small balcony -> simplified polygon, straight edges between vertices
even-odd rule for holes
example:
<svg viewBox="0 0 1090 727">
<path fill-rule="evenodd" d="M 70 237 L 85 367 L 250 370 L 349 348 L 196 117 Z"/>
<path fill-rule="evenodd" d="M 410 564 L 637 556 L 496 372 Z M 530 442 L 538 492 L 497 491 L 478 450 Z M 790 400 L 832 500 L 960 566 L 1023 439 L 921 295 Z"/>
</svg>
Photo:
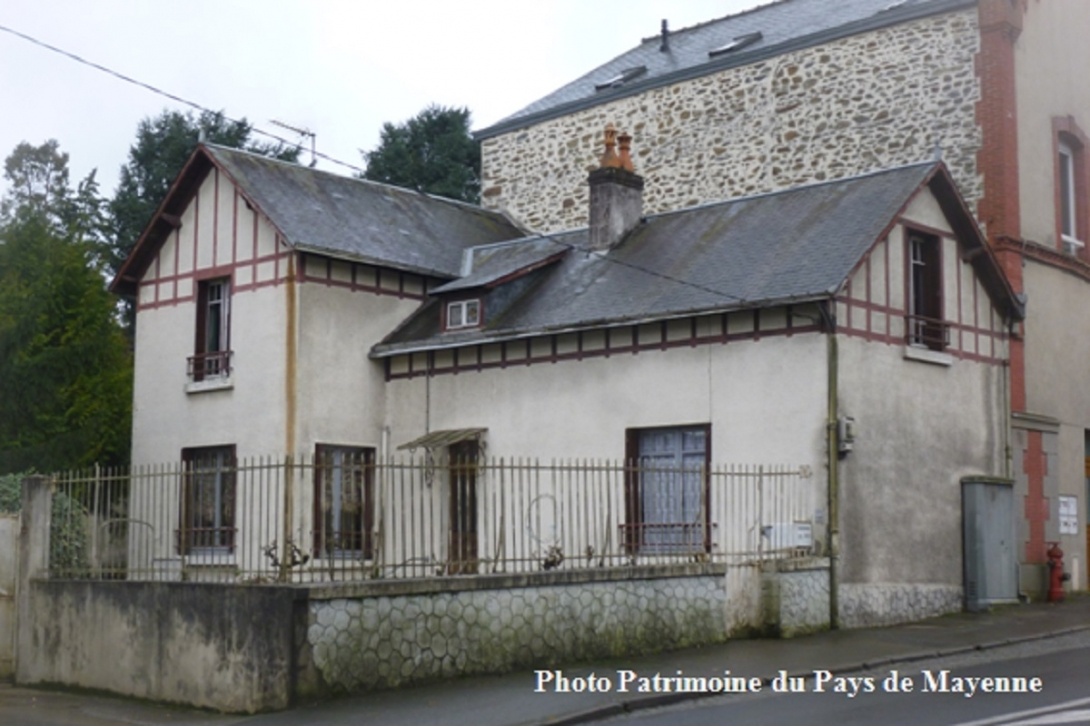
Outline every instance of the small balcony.
<svg viewBox="0 0 1090 727">
<path fill-rule="evenodd" d="M 187 393 L 191 393 L 232 388 L 233 382 L 232 351 L 216 351 L 191 356 L 187 358 L 187 374 L 188 380 L 186 388 Z"/>
<path fill-rule="evenodd" d="M 950 345 L 950 324 L 942 320 L 916 315 L 906 315 L 905 320 L 906 343 L 910 346 L 925 348 L 935 351 L 945 351 Z"/>
</svg>

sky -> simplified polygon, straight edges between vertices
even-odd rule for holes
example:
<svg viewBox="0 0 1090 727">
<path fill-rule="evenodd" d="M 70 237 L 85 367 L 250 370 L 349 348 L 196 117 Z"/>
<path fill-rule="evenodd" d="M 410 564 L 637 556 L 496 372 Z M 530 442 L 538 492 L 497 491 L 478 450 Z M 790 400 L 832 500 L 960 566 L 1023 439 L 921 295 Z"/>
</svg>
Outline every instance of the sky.
<svg viewBox="0 0 1090 727">
<path fill-rule="evenodd" d="M 761 0 L 629 0 L 619 3 L 593 3 L 586 0 L 446 0 L 185 0 L 0 0 L 0 25 L 157 88 L 295 141 L 299 135 L 269 123 L 273 120 L 315 132 L 318 152 L 363 167 L 360 151 L 376 148 L 382 123 L 406 121 L 429 104 L 470 108 L 475 130 L 490 125 L 658 33 L 663 18 L 674 30 L 763 4 Z M 101 193 L 112 196 L 139 122 L 169 109 L 190 110 L 185 105 L 34 44 L 0 29 L 0 157 L 6 158 L 20 141 L 37 145 L 54 138 L 69 155 L 72 185 L 96 168 Z M 318 167 L 351 175 L 352 170 L 320 160 Z"/>
</svg>

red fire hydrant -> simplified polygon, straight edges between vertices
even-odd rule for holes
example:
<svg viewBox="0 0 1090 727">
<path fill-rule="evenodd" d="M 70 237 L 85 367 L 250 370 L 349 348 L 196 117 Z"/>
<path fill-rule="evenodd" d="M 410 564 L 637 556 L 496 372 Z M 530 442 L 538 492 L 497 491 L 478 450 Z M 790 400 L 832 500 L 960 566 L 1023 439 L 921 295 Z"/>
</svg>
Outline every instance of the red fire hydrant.
<svg viewBox="0 0 1090 727">
<path fill-rule="evenodd" d="M 1063 601 L 1065 596 L 1064 591 L 1063 582 L 1067 580 L 1069 576 L 1064 573 L 1063 562 L 1063 552 L 1058 542 L 1053 542 L 1047 552 L 1049 572 L 1049 580 L 1048 601 L 1053 602 L 1058 602 Z"/>
</svg>

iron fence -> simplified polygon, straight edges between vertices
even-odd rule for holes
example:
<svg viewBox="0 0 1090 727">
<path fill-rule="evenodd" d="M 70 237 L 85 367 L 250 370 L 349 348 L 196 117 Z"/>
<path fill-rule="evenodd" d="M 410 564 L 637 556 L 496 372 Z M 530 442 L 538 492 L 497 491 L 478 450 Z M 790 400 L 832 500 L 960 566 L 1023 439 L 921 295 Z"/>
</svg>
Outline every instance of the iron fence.
<svg viewBox="0 0 1090 727">
<path fill-rule="evenodd" d="M 614 566 L 775 558 L 809 553 L 816 502 L 815 486 L 806 467 L 772 466 L 661 467 L 621 462 L 418 458 L 378 461 L 370 450 L 339 452 L 309 460 L 266 458 L 236 461 L 227 455 L 129 470 L 97 470 L 54 475 L 51 576 L 65 578 L 263 582 L 316 582 L 508 573 Z"/>
</svg>

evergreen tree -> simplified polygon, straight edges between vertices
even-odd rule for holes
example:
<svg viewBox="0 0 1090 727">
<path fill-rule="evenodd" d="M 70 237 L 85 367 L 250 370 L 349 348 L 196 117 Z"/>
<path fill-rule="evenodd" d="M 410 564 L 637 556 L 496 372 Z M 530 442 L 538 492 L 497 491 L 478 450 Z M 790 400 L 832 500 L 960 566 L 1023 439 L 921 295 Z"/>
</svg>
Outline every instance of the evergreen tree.
<svg viewBox="0 0 1090 727">
<path fill-rule="evenodd" d="M 167 110 L 156 117 L 143 119 L 138 125 L 136 140 L 129 150 L 128 160 L 121 170 L 117 192 L 109 204 L 110 238 L 109 266 L 111 273 L 116 273 L 169 190 L 171 185 L 202 137 L 209 143 L 240 149 L 288 161 L 296 161 L 299 151 L 298 147 L 286 147 L 277 143 L 260 143 L 251 141 L 252 127 L 246 120 L 236 121 L 227 120 L 221 112 L 203 112 L 199 115 Z"/>
<path fill-rule="evenodd" d="M 449 108 L 432 105 L 402 124 L 384 123 L 381 133 L 379 147 L 364 154 L 367 169 L 362 178 L 408 188 L 475 204 L 479 202 L 481 157 L 479 143 L 470 135 L 470 111 L 465 108 Z"/>
<path fill-rule="evenodd" d="M 0 204 L 0 376 L 0 473 L 32 469 L 46 471 L 99 463 L 120 465 L 128 459 L 131 413 L 131 355 L 96 255 L 101 250 L 101 200 L 92 174 L 73 191 L 68 186 L 67 155 L 59 154 L 55 140 L 36 147 L 21 143 L 5 163 L 5 175 L 13 190 Z"/>
</svg>

